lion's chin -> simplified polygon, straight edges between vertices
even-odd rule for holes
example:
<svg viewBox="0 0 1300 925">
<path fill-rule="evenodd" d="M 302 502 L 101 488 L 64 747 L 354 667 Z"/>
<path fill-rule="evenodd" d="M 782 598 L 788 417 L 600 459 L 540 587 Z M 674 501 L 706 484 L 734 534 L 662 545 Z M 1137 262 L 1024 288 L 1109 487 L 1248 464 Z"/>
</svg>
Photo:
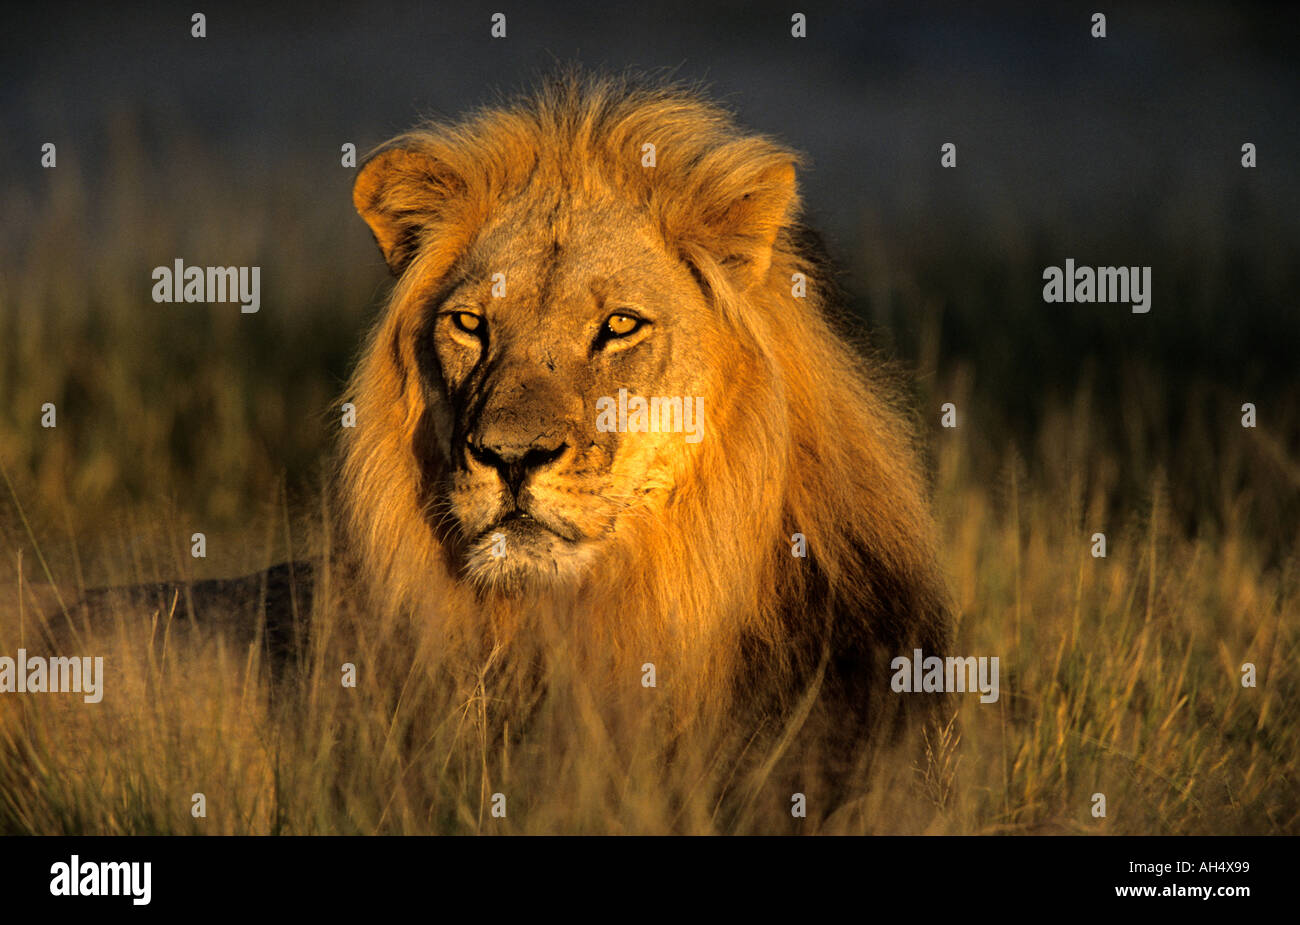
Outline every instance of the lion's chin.
<svg viewBox="0 0 1300 925">
<path fill-rule="evenodd" d="M 590 544 L 565 538 L 550 530 L 539 521 L 525 515 L 505 518 L 480 533 L 470 545 L 465 557 L 465 577 L 480 589 L 509 596 L 555 592 L 573 588 L 581 581 L 593 557 Z"/>
</svg>

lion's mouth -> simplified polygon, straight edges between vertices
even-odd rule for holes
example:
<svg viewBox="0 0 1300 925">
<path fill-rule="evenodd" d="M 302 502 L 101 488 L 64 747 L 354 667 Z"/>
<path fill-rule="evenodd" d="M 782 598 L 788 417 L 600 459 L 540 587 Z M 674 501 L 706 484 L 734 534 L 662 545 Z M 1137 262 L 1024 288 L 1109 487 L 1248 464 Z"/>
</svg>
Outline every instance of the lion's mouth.
<svg viewBox="0 0 1300 925">
<path fill-rule="evenodd" d="M 532 512 L 517 506 L 499 518 L 482 532 L 481 536 L 487 537 L 495 533 L 512 534 L 521 539 L 537 539 L 551 536 L 570 542 L 576 541 L 577 537 L 560 525 L 536 515 Z"/>
</svg>

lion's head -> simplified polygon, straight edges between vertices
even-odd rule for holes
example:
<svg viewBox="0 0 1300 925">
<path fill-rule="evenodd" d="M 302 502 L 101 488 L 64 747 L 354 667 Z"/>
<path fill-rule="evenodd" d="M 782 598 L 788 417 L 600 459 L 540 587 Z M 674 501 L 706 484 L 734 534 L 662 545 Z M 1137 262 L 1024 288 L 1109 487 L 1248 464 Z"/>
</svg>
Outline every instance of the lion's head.
<svg viewBox="0 0 1300 925">
<path fill-rule="evenodd" d="M 689 91 L 567 76 L 526 97 L 451 125 L 430 125 L 387 143 L 360 169 L 353 197 L 398 281 L 350 386 L 357 426 L 346 431 L 343 482 L 351 528 L 367 581 L 379 602 L 445 623 L 487 622 L 546 604 L 570 611 L 583 634 L 691 668 L 710 689 L 761 650 L 781 676 L 801 658 L 791 640 L 802 632 L 840 648 L 903 639 L 912 624 L 941 637 L 942 593 L 933 568 L 931 532 L 907 428 L 827 317 L 827 279 L 798 225 L 797 154 L 770 139 L 741 131 L 727 114 Z"/>
</svg>

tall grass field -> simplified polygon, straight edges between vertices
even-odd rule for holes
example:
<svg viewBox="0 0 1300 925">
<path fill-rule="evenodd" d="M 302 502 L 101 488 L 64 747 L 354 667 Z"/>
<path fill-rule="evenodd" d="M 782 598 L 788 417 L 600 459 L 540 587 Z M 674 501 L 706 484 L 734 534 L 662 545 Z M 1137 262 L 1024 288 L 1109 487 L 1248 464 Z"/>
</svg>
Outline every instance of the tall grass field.
<svg viewBox="0 0 1300 925">
<path fill-rule="evenodd" d="M 1278 241 L 1221 238 L 1169 211 L 1156 244 L 1140 229 L 1111 249 L 1145 254 L 1168 284 L 1148 319 L 1119 306 L 1044 306 L 1040 273 L 1067 246 L 1046 229 L 1014 234 L 1005 222 L 886 236 L 877 225 L 838 247 L 853 308 L 869 339 L 908 368 L 957 615 L 956 651 L 1001 658 L 1000 699 L 960 698 L 953 722 L 922 730 L 909 748 L 881 749 L 848 784 L 844 801 L 792 820 L 789 793 L 772 786 L 779 755 L 748 755 L 690 740 L 669 745 L 630 705 L 594 701 L 578 676 L 556 674 L 539 703 L 504 703 L 487 683 L 469 693 L 440 684 L 433 662 L 329 593 L 316 595 L 311 643 L 287 671 L 272 670 L 256 640 L 196 630 L 171 609 L 123 608 L 77 631 L 74 652 L 105 656 L 105 698 L 95 705 L 69 694 L 0 695 L 0 834 L 501 834 L 532 833 L 1297 834 L 1300 830 L 1300 333 L 1292 298 L 1300 285 L 1292 253 Z M 179 140 L 159 151 L 129 119 L 115 126 L 103 165 L 59 167 L 59 182 L 7 189 L 0 287 L 0 654 L 13 655 L 92 587 L 249 574 L 290 557 L 328 557 L 335 505 L 328 474 L 339 420 L 334 402 L 384 294 L 385 273 L 350 200 L 351 171 L 241 174 Z M 262 310 L 243 316 L 235 305 L 154 304 L 149 295 L 154 264 L 219 262 L 262 266 Z M 359 666 L 363 684 L 340 684 L 343 661 Z M 499 728 L 488 715 L 529 716 L 524 727 Z M 206 534 L 207 558 L 190 555 L 194 532 Z M 1257 406 L 1258 426 L 1242 427 L 1243 403 Z M 940 426 L 945 402 L 957 409 L 957 427 Z M 41 426 L 44 404 L 56 406 L 57 426 Z"/>
</svg>

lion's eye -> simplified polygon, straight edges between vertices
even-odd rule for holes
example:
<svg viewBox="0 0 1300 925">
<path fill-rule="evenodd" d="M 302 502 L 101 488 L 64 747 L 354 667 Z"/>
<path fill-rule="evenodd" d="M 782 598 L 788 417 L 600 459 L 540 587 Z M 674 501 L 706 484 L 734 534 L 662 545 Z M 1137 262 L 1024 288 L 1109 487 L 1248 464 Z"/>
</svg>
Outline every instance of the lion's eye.
<svg viewBox="0 0 1300 925">
<path fill-rule="evenodd" d="M 452 317 L 453 323 L 462 330 L 469 333 L 477 333 L 481 327 L 482 323 L 482 318 L 475 314 L 467 312 L 453 312 Z"/>
<path fill-rule="evenodd" d="M 605 331 L 609 337 L 619 338 L 628 336 L 637 330 L 645 323 L 643 319 L 632 315 L 622 314 L 613 314 L 605 321 Z"/>
</svg>

